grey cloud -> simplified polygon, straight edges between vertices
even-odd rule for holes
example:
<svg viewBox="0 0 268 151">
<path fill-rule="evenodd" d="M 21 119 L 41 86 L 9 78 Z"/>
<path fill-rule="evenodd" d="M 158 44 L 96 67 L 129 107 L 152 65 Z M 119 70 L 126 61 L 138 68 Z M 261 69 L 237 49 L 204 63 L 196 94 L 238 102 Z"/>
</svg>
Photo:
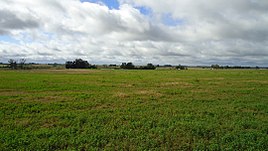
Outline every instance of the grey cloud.
<svg viewBox="0 0 268 151">
<path fill-rule="evenodd" d="M 1 56 L 8 59 L 13 58 L 25 58 L 29 56 L 30 55 L 19 53 L 11 53 L 13 54 L 10 53 L 8 54 Z"/>
<path fill-rule="evenodd" d="M 46 52 L 42 52 L 38 51 L 37 54 L 43 56 L 53 56 L 53 54 L 51 53 Z"/>
<path fill-rule="evenodd" d="M 5 34 L 10 32 L 10 30 L 24 29 L 31 28 L 37 28 L 39 27 L 39 23 L 36 21 L 28 19 L 24 20 L 19 18 L 13 13 L 7 10 L 0 10 L 0 33 Z"/>
<path fill-rule="evenodd" d="M 9 34 L 9 31 L 2 29 L 0 29 L 0 35 L 5 35 Z"/>
<path fill-rule="evenodd" d="M 184 54 L 176 52 L 167 51 L 163 53 L 162 52 L 161 56 L 171 56 L 184 57 L 191 56 L 187 54 Z"/>
<path fill-rule="evenodd" d="M 22 44 L 14 44 L 0 41 L 0 57 L 3 54 L 11 56 L 20 55 L 15 53 L 27 48 L 27 51 L 22 54 L 28 54 L 29 59 L 42 60 L 62 60 L 70 58 L 81 57 L 92 62 L 112 63 L 113 62 L 130 61 L 137 63 L 181 64 L 197 65 L 200 64 L 208 65 L 216 63 L 221 64 L 240 65 L 238 64 L 268 65 L 268 2 L 257 0 L 186 0 L 166 1 L 168 0 L 120 0 L 123 5 L 117 10 L 110 10 L 107 6 L 90 3 L 82 3 L 78 0 L 73 0 L 59 1 L 49 0 L 29 1 L 31 0 L 19 1 L 11 0 L 12 4 L 0 2 L 10 11 L 0 10 L 0 34 L 9 34 L 17 38 Z M 158 18 L 164 14 L 169 14 L 175 19 L 183 20 L 183 24 L 170 26 L 163 23 L 163 19 Z M 136 6 L 147 7 L 152 10 L 150 14 L 146 16 L 135 9 Z M 34 41 L 24 39 L 25 35 L 28 37 L 34 36 Z M 10 50 L 7 54 L 2 50 Z M 11 32 L 14 30 L 19 30 L 19 32 Z M 18 14 L 13 12 L 21 12 Z"/>
<path fill-rule="evenodd" d="M 58 52 L 62 52 L 62 50 L 58 48 L 52 48 L 53 50 Z"/>
<path fill-rule="evenodd" d="M 178 41 L 177 36 L 176 38 L 175 34 L 172 34 L 168 32 L 170 30 L 166 29 L 162 29 L 161 27 L 153 25 L 151 25 L 149 30 L 144 33 L 145 37 L 144 38 L 148 40 L 157 41 L 169 41 L 167 42 L 174 41 Z"/>
<path fill-rule="evenodd" d="M 238 27 L 234 29 L 233 27 L 230 27 L 226 28 L 221 30 L 223 31 L 219 31 L 218 34 L 221 35 L 222 39 L 228 38 L 235 39 L 242 39 L 252 41 L 257 41 L 255 42 L 262 41 L 267 41 L 268 39 L 268 30 L 266 29 L 261 28 L 251 29 L 247 30 L 239 29 L 239 27 Z"/>
</svg>

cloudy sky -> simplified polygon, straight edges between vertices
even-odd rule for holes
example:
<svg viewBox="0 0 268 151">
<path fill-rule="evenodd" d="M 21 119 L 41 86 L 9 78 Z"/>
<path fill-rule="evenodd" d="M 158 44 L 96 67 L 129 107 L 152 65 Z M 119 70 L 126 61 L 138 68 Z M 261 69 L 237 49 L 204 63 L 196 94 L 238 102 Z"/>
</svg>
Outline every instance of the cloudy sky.
<svg viewBox="0 0 268 151">
<path fill-rule="evenodd" d="M 6 62 L 10 59 L 17 59 L 26 58 L 28 62 L 56 62 L 63 63 L 68 60 L 72 60 L 76 58 L 81 58 L 87 60 L 91 63 L 103 64 L 127 62 L 130 61 L 136 64 L 144 64 L 148 63 L 161 64 L 209 65 L 217 63 L 223 65 L 235 65 L 268 66 L 268 0 L 0 0 L 0 62 Z"/>
</svg>

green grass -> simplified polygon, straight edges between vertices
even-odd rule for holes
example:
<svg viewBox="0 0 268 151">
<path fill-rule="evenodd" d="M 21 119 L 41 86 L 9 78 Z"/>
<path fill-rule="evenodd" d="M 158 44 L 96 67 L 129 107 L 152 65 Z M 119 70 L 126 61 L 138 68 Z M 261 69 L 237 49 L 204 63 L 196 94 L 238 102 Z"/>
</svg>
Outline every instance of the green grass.
<svg viewBox="0 0 268 151">
<path fill-rule="evenodd" d="M 268 148 L 268 70 L 189 70 L 185 71 L 165 70 L 146 71 L 108 70 L 40 70 L 22 71 L 0 70 L 0 150 L 97 150 L 101 149 L 108 150 L 264 150 Z"/>
</svg>

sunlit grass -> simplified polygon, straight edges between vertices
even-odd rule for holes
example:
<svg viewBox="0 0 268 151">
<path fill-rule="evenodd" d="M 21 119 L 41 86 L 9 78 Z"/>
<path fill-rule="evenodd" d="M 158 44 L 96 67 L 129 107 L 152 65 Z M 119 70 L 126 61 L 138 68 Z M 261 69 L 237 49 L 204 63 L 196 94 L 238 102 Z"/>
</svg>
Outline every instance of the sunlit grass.
<svg viewBox="0 0 268 151">
<path fill-rule="evenodd" d="M 0 148 L 4 150 L 64 150 L 68 149 L 79 150 L 96 150 L 100 149 L 115 150 L 121 149 L 126 150 L 148 150 L 152 149 L 169 150 L 263 150 L 268 149 L 268 70 L 189 70 L 185 71 L 165 70 L 146 71 L 112 70 L 46 70 L 16 71 L 2 70 L 0 76 Z"/>
</svg>

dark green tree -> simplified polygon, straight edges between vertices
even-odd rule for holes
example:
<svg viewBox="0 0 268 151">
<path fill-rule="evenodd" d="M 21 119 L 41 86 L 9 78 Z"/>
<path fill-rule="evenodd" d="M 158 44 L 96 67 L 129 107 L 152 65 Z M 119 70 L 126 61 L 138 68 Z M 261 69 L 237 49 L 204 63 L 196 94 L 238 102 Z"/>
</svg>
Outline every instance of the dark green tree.
<svg viewBox="0 0 268 151">
<path fill-rule="evenodd" d="M 151 63 L 149 63 L 145 66 L 141 66 L 140 69 L 149 70 L 153 70 L 157 68 Z"/>
<path fill-rule="evenodd" d="M 134 66 L 132 62 L 127 62 L 129 63 L 122 63 L 120 67 L 123 69 L 135 69 L 135 64 Z"/>
<path fill-rule="evenodd" d="M 221 66 L 217 64 L 213 64 L 212 66 L 211 64 L 211 68 L 215 69 L 219 69 L 220 67 Z"/>
<path fill-rule="evenodd" d="M 185 70 L 189 69 L 185 66 L 178 64 L 180 65 L 176 66 L 176 69 L 179 70 Z"/>
<path fill-rule="evenodd" d="M 78 68 L 82 69 L 86 68 L 90 68 L 91 66 L 87 61 L 80 59 L 75 59 L 75 61 L 67 61 L 65 65 L 65 66 L 67 69 L 72 68 Z"/>
</svg>

